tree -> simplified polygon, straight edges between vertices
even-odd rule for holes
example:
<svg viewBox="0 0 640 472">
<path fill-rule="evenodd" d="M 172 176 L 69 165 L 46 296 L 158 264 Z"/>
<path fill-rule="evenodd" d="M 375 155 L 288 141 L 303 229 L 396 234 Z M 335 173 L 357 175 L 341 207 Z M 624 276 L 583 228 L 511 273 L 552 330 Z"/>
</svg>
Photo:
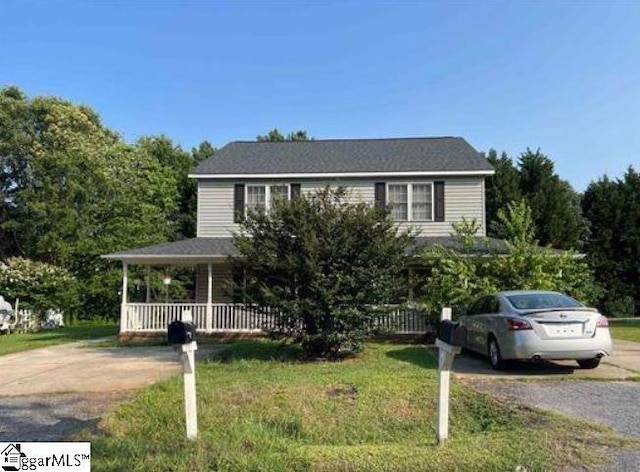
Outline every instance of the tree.
<svg viewBox="0 0 640 472">
<path fill-rule="evenodd" d="M 495 170 L 495 174 L 486 178 L 485 185 L 486 211 L 486 219 L 489 223 L 489 229 L 491 234 L 497 237 L 503 236 L 494 232 L 490 224 L 497 219 L 497 213 L 499 209 L 504 208 L 509 202 L 521 200 L 522 196 L 520 189 L 520 180 L 519 171 L 504 151 L 499 158 L 495 149 L 491 149 L 486 157 Z"/>
<path fill-rule="evenodd" d="M 532 211 L 532 215 L 536 228 L 536 236 L 541 244 L 564 249 L 577 249 L 586 225 L 581 215 L 578 195 L 567 182 L 562 180 L 555 174 L 553 162 L 538 150 L 534 152 L 528 149 L 521 156 L 519 161 L 520 175 L 520 188 Z"/>
<path fill-rule="evenodd" d="M 273 142 L 296 141 L 306 141 L 313 140 L 313 138 L 308 136 L 307 131 L 303 130 L 299 130 L 289 133 L 286 137 L 280 133 L 278 129 L 274 128 L 265 135 L 258 135 L 256 138 L 257 141 L 262 142 Z"/>
<path fill-rule="evenodd" d="M 506 208 L 507 203 L 523 199 L 531 209 L 535 230 L 535 238 L 543 245 L 561 249 L 578 249 L 585 233 L 586 224 L 581 214 L 579 195 L 572 189 L 568 182 L 561 180 L 555 172 L 553 162 L 538 150 L 534 152 L 528 148 L 520 157 L 516 167 L 504 151 L 499 159 L 494 149 L 489 152 L 488 160 L 496 169 L 495 174 L 486 181 L 486 211 L 489 233 L 493 237 L 504 238 L 495 224 L 499 210 Z"/>
<path fill-rule="evenodd" d="M 270 333 L 277 338 L 289 338 L 300 343 L 310 357 L 338 358 L 358 352 L 376 317 L 388 310 L 385 305 L 402 300 L 406 294 L 406 282 L 402 276 L 414 236 L 407 233 L 397 234 L 397 230 L 387 211 L 363 203 L 355 204 L 348 203 L 346 189 L 326 189 L 290 201 L 279 200 L 268 214 L 251 213 L 241 225 L 241 229 L 234 239 L 240 255 L 232 259 L 235 270 L 245 274 L 243 290 L 249 302 L 274 308 L 278 326 Z"/>
<path fill-rule="evenodd" d="M 102 125 L 96 112 L 85 106 L 79 106 L 55 97 L 38 97 L 31 99 L 13 87 L 0 90 L 0 143 L 2 207 L 0 230 L 10 244 L 5 244 L 3 256 L 20 255 L 66 268 L 79 279 L 82 287 L 81 299 L 84 311 L 105 315 L 113 312 L 117 304 L 117 281 L 115 269 L 99 258 L 100 254 L 165 241 L 171 233 L 167 223 L 175 213 L 178 193 L 176 179 L 146 145 L 132 146 L 125 144 L 117 134 Z M 87 304 L 97 294 L 96 304 Z"/>
<path fill-rule="evenodd" d="M 595 272 L 596 278 L 605 290 L 601 303 L 601 308 L 612 315 L 634 315 L 640 305 L 640 173 L 630 167 L 622 179 L 611 180 L 606 176 L 597 181 L 591 183 L 585 192 L 582 201 L 582 207 L 585 217 L 589 223 L 589 230 L 586 244 L 587 258 Z"/>
<path fill-rule="evenodd" d="M 467 306 L 480 295 L 505 290 L 528 289 L 554 290 L 569 294 L 586 303 L 594 302 L 601 293 L 593 282 L 591 270 L 585 260 L 572 251 L 557 252 L 539 246 L 534 234 L 532 211 L 525 201 L 507 203 L 507 208 L 498 210 L 496 226 L 505 237 L 507 249 L 506 254 L 496 255 L 487 242 L 485 251 L 490 255 L 474 255 L 471 250 L 477 225 L 467 221 L 454 225 L 454 237 L 459 245 L 455 248 L 432 247 L 425 250 L 422 261 L 431 268 L 425 282 L 426 288 L 422 301 L 428 312 L 435 316 L 441 306 Z"/>
<path fill-rule="evenodd" d="M 195 237 L 196 233 L 197 181 L 188 177 L 190 171 L 201 161 L 213 155 L 215 149 L 206 141 L 202 143 L 190 153 L 186 152 L 179 146 L 174 144 L 170 138 L 160 134 L 160 136 L 141 137 L 136 143 L 137 148 L 143 150 L 156 159 L 166 172 L 175 179 L 178 191 L 178 203 L 172 214 L 168 215 L 167 226 L 169 239 L 173 241 Z"/>
</svg>

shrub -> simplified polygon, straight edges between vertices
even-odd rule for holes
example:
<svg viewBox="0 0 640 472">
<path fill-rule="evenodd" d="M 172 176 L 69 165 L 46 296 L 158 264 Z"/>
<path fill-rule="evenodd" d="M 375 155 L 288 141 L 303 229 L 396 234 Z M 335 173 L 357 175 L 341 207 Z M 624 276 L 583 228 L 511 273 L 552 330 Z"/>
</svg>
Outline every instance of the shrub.
<svg viewBox="0 0 640 472">
<path fill-rule="evenodd" d="M 16 299 L 20 299 L 20 307 L 34 311 L 41 317 L 50 309 L 62 311 L 65 315 L 67 321 L 77 308 L 77 286 L 76 279 L 65 269 L 57 266 L 19 257 L 8 258 L 5 262 L 0 262 L 0 291 L 6 299 L 14 303 Z"/>
<path fill-rule="evenodd" d="M 276 201 L 269 213 L 251 213 L 242 224 L 240 233 L 234 239 L 241 256 L 232 259 L 236 272 L 244 274 L 244 285 L 237 288 L 243 290 L 247 301 L 276 309 L 277 327 L 270 332 L 273 337 L 291 339 L 300 344 L 309 357 L 339 358 L 356 353 L 362 348 L 363 339 L 389 304 L 396 302 L 407 295 L 406 282 L 402 276 L 413 240 L 410 234 L 397 234 L 397 229 L 387 210 L 374 207 L 365 203 L 355 204 L 348 203 L 346 190 L 325 188 L 316 193 L 289 201 L 284 200 Z"/>
</svg>

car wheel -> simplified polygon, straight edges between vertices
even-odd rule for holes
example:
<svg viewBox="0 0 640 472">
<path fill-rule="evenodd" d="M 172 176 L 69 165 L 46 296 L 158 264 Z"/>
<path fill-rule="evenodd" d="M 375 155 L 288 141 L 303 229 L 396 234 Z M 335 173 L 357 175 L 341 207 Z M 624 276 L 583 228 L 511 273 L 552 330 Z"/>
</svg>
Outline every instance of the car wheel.
<svg viewBox="0 0 640 472">
<path fill-rule="evenodd" d="M 493 368 L 497 370 L 503 370 L 506 366 L 506 362 L 502 358 L 498 344 L 494 336 L 490 336 L 488 340 L 488 354 L 490 363 Z"/>
<path fill-rule="evenodd" d="M 593 369 L 599 366 L 600 362 L 600 358 L 593 358 L 589 359 L 577 360 L 578 363 L 581 368 L 586 369 Z"/>
</svg>

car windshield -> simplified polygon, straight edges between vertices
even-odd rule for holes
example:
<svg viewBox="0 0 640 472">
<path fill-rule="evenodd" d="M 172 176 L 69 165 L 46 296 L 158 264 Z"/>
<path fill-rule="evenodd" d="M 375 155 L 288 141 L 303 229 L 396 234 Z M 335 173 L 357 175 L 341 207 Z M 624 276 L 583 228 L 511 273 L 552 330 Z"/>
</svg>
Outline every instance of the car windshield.
<svg viewBox="0 0 640 472">
<path fill-rule="evenodd" d="M 506 297 L 515 309 L 522 310 L 528 310 L 558 308 L 571 308 L 584 307 L 581 303 L 566 295 L 557 293 L 529 293 L 525 294 L 510 295 Z"/>
</svg>

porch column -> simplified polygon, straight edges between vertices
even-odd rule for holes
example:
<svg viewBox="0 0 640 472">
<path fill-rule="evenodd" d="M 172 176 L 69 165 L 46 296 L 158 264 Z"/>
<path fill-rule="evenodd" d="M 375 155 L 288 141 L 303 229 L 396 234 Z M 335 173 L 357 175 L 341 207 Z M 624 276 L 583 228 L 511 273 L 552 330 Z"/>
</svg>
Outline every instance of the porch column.
<svg viewBox="0 0 640 472">
<path fill-rule="evenodd" d="M 212 297 L 213 285 L 212 264 L 210 261 L 207 265 L 208 270 L 207 289 L 207 305 L 206 310 L 207 330 L 213 330 L 213 316 Z"/>
<path fill-rule="evenodd" d="M 146 287 L 146 294 L 145 301 L 146 303 L 150 303 L 150 280 L 151 266 L 147 266 L 146 281 L 145 283 Z"/>
<path fill-rule="evenodd" d="M 127 301 L 128 279 L 128 264 L 125 262 L 123 262 L 123 278 L 122 287 L 121 308 L 121 312 L 120 331 L 121 333 L 126 331 L 128 327 L 129 323 L 127 309 Z"/>
</svg>

